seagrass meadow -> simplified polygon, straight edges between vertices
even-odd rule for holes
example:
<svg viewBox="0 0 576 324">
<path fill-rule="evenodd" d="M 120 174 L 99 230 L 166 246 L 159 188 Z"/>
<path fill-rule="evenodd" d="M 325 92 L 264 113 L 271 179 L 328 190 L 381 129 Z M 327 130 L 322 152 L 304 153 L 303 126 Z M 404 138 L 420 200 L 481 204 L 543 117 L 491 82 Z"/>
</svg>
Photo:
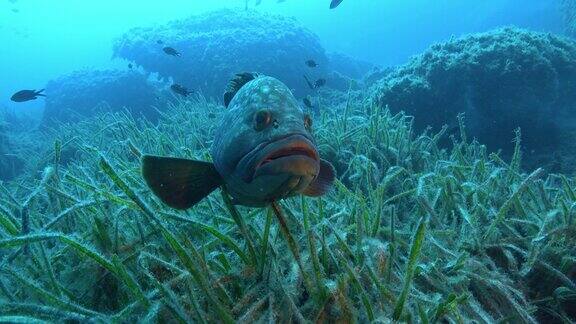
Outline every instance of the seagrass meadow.
<svg viewBox="0 0 576 324">
<path fill-rule="evenodd" d="M 372 105 L 365 95 L 337 107 L 326 107 L 314 120 L 314 132 L 322 155 L 335 164 L 339 176 L 334 188 L 323 198 L 294 197 L 280 202 L 280 209 L 233 207 L 225 191 L 219 190 L 186 213 L 167 208 L 152 195 L 140 175 L 140 154 L 154 154 L 207 160 L 215 123 L 224 108 L 202 97 L 175 103 L 160 113 L 158 124 L 135 119 L 128 113 L 101 114 L 76 124 L 64 124 L 47 132 L 50 144 L 26 154 L 29 173 L 0 185 L 0 322 L 147 322 L 300 323 L 397 322 L 420 323 L 503 323 L 570 322 L 576 320 L 576 180 L 571 176 L 522 169 L 520 129 L 516 133 L 513 159 L 506 161 L 466 135 L 466 116 L 459 116 L 459 131 L 450 136 L 446 126 L 439 132 L 416 133 L 412 127 L 413 118 Z"/>
</svg>

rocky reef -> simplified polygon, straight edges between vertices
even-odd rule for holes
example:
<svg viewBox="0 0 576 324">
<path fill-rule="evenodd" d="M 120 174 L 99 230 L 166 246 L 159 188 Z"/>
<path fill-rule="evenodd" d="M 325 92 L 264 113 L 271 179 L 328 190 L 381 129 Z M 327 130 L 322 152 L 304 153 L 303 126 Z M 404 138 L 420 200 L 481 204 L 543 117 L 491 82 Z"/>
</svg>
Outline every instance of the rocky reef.
<svg viewBox="0 0 576 324">
<path fill-rule="evenodd" d="M 566 139 L 575 134 L 574 120 L 576 116 L 576 93 L 573 88 L 576 83 L 576 43 L 569 39 L 554 35 L 533 32 L 515 28 L 504 28 L 485 33 L 475 34 L 434 45 L 421 55 L 414 58 L 410 62 L 384 77 L 375 87 L 373 98 L 381 106 L 387 106 L 393 111 L 404 110 L 407 114 L 415 116 L 415 128 L 422 130 L 430 126 L 437 131 L 446 123 L 450 129 L 458 129 L 457 115 L 465 112 L 468 135 L 477 139 L 491 150 L 503 150 L 505 157 L 514 153 L 512 139 L 516 136 L 515 130 L 521 128 L 526 166 L 531 167 L 545 163 L 550 171 L 574 171 L 572 160 L 564 156 L 575 156 L 576 150 Z"/>
<path fill-rule="evenodd" d="M 136 68 L 128 71 L 110 70 L 88 70 L 78 71 L 61 77 L 48 83 L 46 105 L 43 124 L 50 125 L 53 121 L 66 122 L 76 122 L 94 115 L 96 111 L 103 110 L 115 111 L 126 108 L 135 115 L 154 120 L 158 117 L 154 105 L 159 107 L 172 97 L 162 95 L 169 84 L 176 83 L 207 97 L 221 98 L 228 81 L 237 73 L 244 71 L 254 71 L 277 77 L 293 89 L 296 96 L 301 97 L 313 93 L 302 76 L 306 75 L 312 80 L 327 79 L 326 87 L 341 91 L 360 88 L 357 82 L 375 65 L 338 53 L 326 54 L 316 35 L 300 25 L 294 19 L 251 11 L 221 10 L 153 27 L 132 29 L 118 39 L 114 46 L 114 56 L 130 61 Z M 311 58 L 319 65 L 312 68 L 304 63 Z M 155 75 L 159 81 L 150 82 L 150 75 Z M 174 52 L 166 53 L 165 48 L 172 48 Z"/>
<path fill-rule="evenodd" d="M 137 28 L 128 32 L 117 41 L 114 47 L 115 56 L 134 62 L 148 71 L 157 73 L 164 78 L 171 78 L 177 83 L 201 92 L 207 96 L 221 97 L 227 83 L 232 76 L 240 71 L 256 71 L 282 79 L 299 97 L 309 92 L 302 75 L 309 74 L 313 77 L 326 75 L 328 59 L 316 35 L 300 25 L 294 19 L 251 11 L 221 10 L 172 22 L 161 26 L 146 28 Z M 166 47 L 171 47 L 177 50 L 182 56 L 169 56 L 162 50 Z M 306 66 L 304 61 L 313 59 L 320 65 L 313 69 Z"/>
<path fill-rule="evenodd" d="M 47 95 L 43 120 L 43 125 L 51 125 L 54 121 L 65 122 L 75 122 L 94 115 L 98 111 L 105 110 L 116 111 L 126 108 L 136 117 L 143 116 L 151 120 L 157 119 L 157 112 L 153 106 L 158 104 L 156 87 L 148 79 L 146 75 L 135 71 L 105 70 L 84 70 L 71 73 L 49 82 L 46 88 Z"/>
</svg>

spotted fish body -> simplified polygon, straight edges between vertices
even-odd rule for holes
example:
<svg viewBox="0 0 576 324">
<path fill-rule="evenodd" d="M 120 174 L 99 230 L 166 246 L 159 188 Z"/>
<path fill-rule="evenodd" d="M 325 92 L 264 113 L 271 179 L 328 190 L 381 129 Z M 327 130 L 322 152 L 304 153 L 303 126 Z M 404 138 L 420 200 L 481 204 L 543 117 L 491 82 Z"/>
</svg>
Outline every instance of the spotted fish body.
<svg viewBox="0 0 576 324">
<path fill-rule="evenodd" d="M 299 194 L 318 196 L 328 191 L 334 179 L 333 167 L 327 162 L 320 159 L 311 130 L 311 119 L 300 107 L 297 101 L 288 88 L 280 81 L 271 77 L 261 76 L 247 82 L 235 82 L 236 90 L 228 93 L 228 109 L 224 114 L 217 129 L 211 151 L 213 163 L 173 158 L 145 156 L 143 160 L 143 175 L 153 192 L 166 203 L 174 208 L 185 209 L 192 206 L 218 187 L 224 187 L 231 196 L 233 203 L 248 206 L 261 207 L 281 199 Z"/>
</svg>

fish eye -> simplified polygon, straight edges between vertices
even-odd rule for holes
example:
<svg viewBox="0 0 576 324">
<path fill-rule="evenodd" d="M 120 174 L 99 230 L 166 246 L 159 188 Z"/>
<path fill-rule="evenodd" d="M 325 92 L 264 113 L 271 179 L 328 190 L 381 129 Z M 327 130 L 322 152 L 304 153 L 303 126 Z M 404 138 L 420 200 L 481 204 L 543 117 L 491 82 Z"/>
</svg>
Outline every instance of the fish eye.
<svg viewBox="0 0 576 324">
<path fill-rule="evenodd" d="M 261 110 L 256 113 L 256 114 L 254 118 L 255 124 L 254 128 L 258 131 L 262 131 L 263 130 L 271 123 L 272 119 L 272 118 L 271 114 L 269 110 Z"/>
<path fill-rule="evenodd" d="M 306 114 L 304 118 L 304 122 L 305 128 L 309 131 L 311 131 L 312 125 L 313 124 L 311 116 L 308 114 Z"/>
</svg>

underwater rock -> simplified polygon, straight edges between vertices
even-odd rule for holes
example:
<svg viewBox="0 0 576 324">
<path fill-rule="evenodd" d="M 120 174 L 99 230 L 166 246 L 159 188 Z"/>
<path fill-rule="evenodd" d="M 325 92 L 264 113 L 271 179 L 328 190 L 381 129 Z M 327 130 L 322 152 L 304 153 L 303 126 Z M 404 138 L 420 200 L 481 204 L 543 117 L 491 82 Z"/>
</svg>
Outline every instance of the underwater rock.
<svg viewBox="0 0 576 324">
<path fill-rule="evenodd" d="M 151 120 L 157 119 L 157 111 L 152 107 L 157 103 L 154 86 L 148 81 L 147 76 L 135 71 L 103 70 L 85 70 L 74 72 L 49 82 L 46 88 L 47 95 L 43 120 L 43 125 L 49 125 L 55 121 L 64 122 L 75 122 L 96 114 L 96 112 L 104 110 L 116 111 L 127 109 L 132 112 L 135 117 L 143 116 Z"/>
<path fill-rule="evenodd" d="M 367 73 L 376 68 L 376 66 L 369 62 L 360 60 L 350 56 L 341 53 L 337 53 L 333 52 L 328 54 L 329 64 L 331 70 L 349 78 L 356 79 L 360 79 L 364 77 Z"/>
<path fill-rule="evenodd" d="M 344 92 L 346 92 L 349 90 L 359 90 L 360 88 L 359 82 L 353 79 L 338 72 L 334 71 L 328 73 L 326 80 L 327 85 L 332 89 Z"/>
<path fill-rule="evenodd" d="M 390 67 L 383 68 L 377 67 L 375 67 L 370 71 L 363 76 L 362 81 L 365 86 L 365 87 L 369 88 L 373 86 L 379 81 L 383 79 L 394 72 L 396 68 Z"/>
<path fill-rule="evenodd" d="M 381 106 L 388 105 L 393 112 L 402 110 L 415 117 L 415 126 L 420 131 L 429 126 L 436 130 L 447 124 L 450 130 L 458 130 L 458 124 L 456 118 L 459 113 L 465 113 L 467 136 L 476 138 L 492 151 L 503 150 L 504 157 L 510 157 L 514 148 L 513 140 L 515 129 L 521 128 L 525 161 L 529 168 L 547 163 L 549 171 L 574 171 L 574 164 L 552 153 L 559 152 L 561 156 L 575 156 L 576 148 L 568 148 L 562 139 L 574 132 L 576 93 L 573 88 L 576 83 L 576 43 L 570 39 L 550 34 L 538 33 L 515 28 L 505 28 L 486 33 L 474 34 L 435 45 L 382 79 L 374 88 L 374 100 Z"/>
<path fill-rule="evenodd" d="M 314 68 L 314 75 L 323 76 L 327 73 L 328 59 L 316 35 L 300 25 L 293 19 L 280 16 L 264 14 L 254 11 L 220 10 L 171 22 L 162 26 L 132 29 L 116 41 L 114 48 L 114 55 L 136 63 L 148 71 L 157 73 L 164 78 L 171 78 L 177 83 L 183 84 L 206 95 L 220 98 L 228 82 L 236 73 L 244 71 L 255 71 L 278 78 L 294 90 L 296 96 L 300 97 L 310 92 L 302 78 L 303 74 L 312 72 L 305 62 L 311 59 L 318 63 L 319 67 Z M 167 56 L 162 50 L 164 46 L 172 46 L 182 53 L 180 57 Z"/>
</svg>

